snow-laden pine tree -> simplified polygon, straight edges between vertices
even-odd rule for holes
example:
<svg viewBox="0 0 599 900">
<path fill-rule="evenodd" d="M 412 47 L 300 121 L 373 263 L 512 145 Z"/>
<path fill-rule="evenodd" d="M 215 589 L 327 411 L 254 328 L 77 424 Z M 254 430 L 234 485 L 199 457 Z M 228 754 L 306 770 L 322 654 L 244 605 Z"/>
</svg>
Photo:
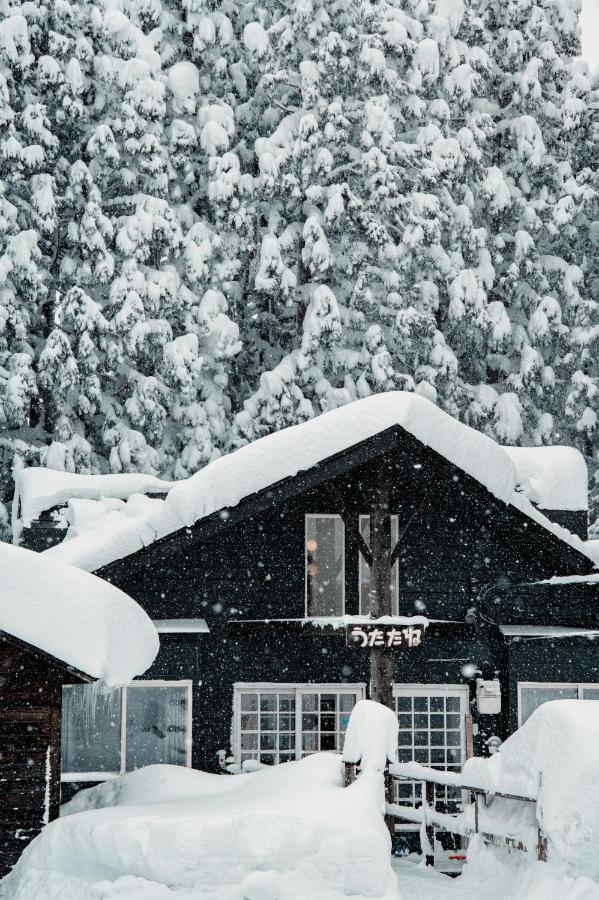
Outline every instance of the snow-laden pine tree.
<svg viewBox="0 0 599 900">
<path fill-rule="evenodd" d="M 60 7 L 43 2 L 4 16 L 0 29 L 0 465 L 6 476 L 14 457 L 73 470 L 145 471 L 184 477 L 231 447 L 372 392 L 401 388 L 418 391 L 504 443 L 572 442 L 593 453 L 599 409 L 597 342 L 599 335 L 597 88 L 578 54 L 577 0 L 379 0 L 363 5 L 344 0 L 275 0 L 265 3 L 152 0 L 61 0 Z"/>
<path fill-rule="evenodd" d="M 496 388 L 498 398 L 492 405 L 485 387 L 486 403 L 476 396 L 470 410 L 472 421 L 506 443 L 576 443 L 589 455 L 593 451 L 588 439 L 595 427 L 588 381 L 599 323 L 589 250 L 590 233 L 596 214 L 596 188 L 593 184 L 591 86 L 586 65 L 574 57 L 580 52 L 578 29 L 579 0 L 562 0 L 556 3 L 533 0 L 483 0 L 479 5 L 491 66 L 488 83 L 489 108 L 495 125 L 490 158 L 494 164 L 483 195 L 487 197 L 480 216 L 488 233 L 494 280 L 489 296 L 498 338 L 483 374 L 482 384 Z"/>
<path fill-rule="evenodd" d="M 262 56 L 265 73 L 260 84 L 264 134 L 254 144 L 259 168 L 258 196 L 262 204 L 261 248 L 248 289 L 251 315 L 261 322 L 271 356 L 280 358 L 236 420 L 236 440 L 243 440 L 371 392 L 397 388 L 418 389 L 456 415 L 463 413 L 469 400 L 469 384 L 481 380 L 492 324 L 486 293 L 493 279 L 486 231 L 477 222 L 477 200 L 486 177 L 493 126 L 483 95 L 490 61 L 480 42 L 485 38 L 469 4 L 439 0 L 436 4 L 380 2 L 366 6 L 323 2 L 274 7 L 278 14 L 247 26 L 244 37 L 248 51 Z"/>
</svg>

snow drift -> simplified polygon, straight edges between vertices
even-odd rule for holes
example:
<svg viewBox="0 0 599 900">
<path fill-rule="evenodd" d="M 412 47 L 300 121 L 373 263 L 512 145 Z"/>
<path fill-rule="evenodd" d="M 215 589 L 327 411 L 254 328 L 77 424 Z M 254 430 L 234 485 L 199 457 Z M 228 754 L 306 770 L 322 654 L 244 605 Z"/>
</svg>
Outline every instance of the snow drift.
<svg viewBox="0 0 599 900">
<path fill-rule="evenodd" d="M 498 791 L 536 798 L 537 821 L 548 841 L 548 859 L 562 863 L 571 874 L 583 875 L 599 881 L 599 861 L 595 850 L 599 837 L 599 766 L 597 760 L 597 749 L 599 745 L 599 702 L 590 700 L 556 700 L 541 705 L 520 729 L 506 740 L 499 753 L 487 759 L 473 758 L 465 763 L 462 777 L 464 784 L 483 787 L 492 792 Z M 498 833 L 511 833 L 514 829 L 515 819 L 527 814 L 520 803 L 498 799 L 485 812 L 485 828 Z"/>
<path fill-rule="evenodd" d="M 65 816 L 47 826 L 25 851 L 22 858 L 0 888 L 2 900 L 88 900 L 92 897 L 164 898 L 173 896 L 198 900 L 336 900 L 343 897 L 399 899 L 390 865 L 390 840 L 382 818 L 384 798 L 381 774 L 366 772 L 350 788 L 343 788 L 340 757 L 325 753 L 240 776 L 209 775 L 168 766 L 153 766 L 86 791 L 67 806 Z"/>
</svg>

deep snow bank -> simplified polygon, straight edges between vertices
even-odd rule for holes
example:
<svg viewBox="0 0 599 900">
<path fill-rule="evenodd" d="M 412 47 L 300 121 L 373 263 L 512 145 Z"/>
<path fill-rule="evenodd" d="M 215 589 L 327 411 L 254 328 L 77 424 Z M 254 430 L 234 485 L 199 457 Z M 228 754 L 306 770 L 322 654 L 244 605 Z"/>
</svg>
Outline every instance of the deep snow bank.
<svg viewBox="0 0 599 900">
<path fill-rule="evenodd" d="M 340 758 L 333 754 L 317 754 L 303 760 L 240 776 L 213 776 L 166 766 L 149 767 L 85 792 L 68 805 L 67 815 L 44 828 L 0 887 L 2 900 L 87 900 L 91 898 L 124 897 L 145 900 L 168 897 L 221 900 L 336 900 L 343 897 L 397 899 L 398 895 L 390 865 L 389 837 L 382 819 L 383 797 L 382 775 L 367 772 L 350 788 L 343 788 Z"/>
<path fill-rule="evenodd" d="M 548 840 L 548 855 L 551 860 L 561 861 L 571 873 L 599 880 L 599 859 L 595 849 L 599 840 L 599 702 L 590 700 L 556 700 L 544 704 L 537 709 L 522 727 L 505 741 L 500 752 L 488 759 L 471 759 L 466 762 L 462 775 L 464 784 L 537 798 L 537 819 Z M 523 805 L 503 800 L 492 805 L 485 813 L 489 820 L 484 826 L 505 834 L 505 824 L 513 831 L 511 816 L 517 816 Z"/>
</svg>

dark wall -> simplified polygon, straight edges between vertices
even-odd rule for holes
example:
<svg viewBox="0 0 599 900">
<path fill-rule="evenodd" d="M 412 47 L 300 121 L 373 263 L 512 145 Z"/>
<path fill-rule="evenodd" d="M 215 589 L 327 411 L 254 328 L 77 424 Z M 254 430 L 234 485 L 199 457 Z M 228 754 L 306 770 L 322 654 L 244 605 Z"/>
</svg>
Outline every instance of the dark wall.
<svg viewBox="0 0 599 900">
<path fill-rule="evenodd" d="M 519 682 L 599 683 L 599 644 L 596 638 L 583 637 L 534 639 L 520 637 L 508 639 L 509 645 L 509 731 L 514 731 L 518 726 L 518 702 L 517 691 Z"/>
<path fill-rule="evenodd" d="M 44 655 L 14 644 L 4 636 L 0 636 L 0 875 L 5 874 L 16 861 L 26 845 L 41 829 L 45 821 L 55 818 L 58 814 L 60 783 L 59 778 L 61 689 L 65 674 Z M 49 791 L 46 799 L 48 758 L 50 772 Z"/>
<path fill-rule="evenodd" d="M 483 738 L 490 730 L 505 734 L 509 719 L 505 648 L 497 629 L 480 622 L 476 629 L 463 626 L 465 611 L 496 584 L 546 578 L 559 573 L 587 573 L 591 566 L 588 560 L 511 507 L 497 500 L 477 483 L 404 434 L 399 444 L 380 444 L 380 451 L 349 466 L 343 458 L 327 466 L 326 483 L 314 484 L 314 472 L 297 476 L 294 496 L 273 490 L 259 500 L 206 520 L 105 569 L 100 573 L 133 596 L 153 618 L 206 617 L 211 631 L 210 635 L 163 636 L 160 656 L 146 677 L 190 677 L 194 679 L 194 766 L 213 767 L 217 750 L 229 747 L 234 683 L 238 681 L 293 682 L 368 682 L 368 657 L 345 647 L 343 632 L 330 633 L 284 620 L 301 620 L 304 616 L 304 515 L 309 512 L 335 512 L 339 499 L 354 517 L 370 511 L 373 501 L 373 466 L 383 465 L 391 486 L 391 511 L 399 517 L 399 534 L 407 527 L 399 559 L 400 585 L 399 611 L 403 614 L 423 613 L 432 618 L 462 623 L 462 631 L 442 626 L 429 631 L 423 649 L 396 657 L 396 681 L 406 683 L 462 683 L 464 662 L 471 662 L 484 677 L 505 676 L 504 720 L 483 723 Z M 358 614 L 358 548 L 354 537 L 346 528 L 346 613 Z"/>
</svg>

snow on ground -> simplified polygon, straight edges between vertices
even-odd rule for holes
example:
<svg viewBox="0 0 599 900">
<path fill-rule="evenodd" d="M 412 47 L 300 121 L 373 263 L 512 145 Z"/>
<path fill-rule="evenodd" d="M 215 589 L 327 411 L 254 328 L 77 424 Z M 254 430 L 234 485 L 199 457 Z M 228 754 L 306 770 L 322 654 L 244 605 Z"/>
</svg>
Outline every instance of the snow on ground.
<svg viewBox="0 0 599 900">
<path fill-rule="evenodd" d="M 243 499 L 300 472 L 317 466 L 320 462 L 388 429 L 398 425 L 480 483 L 497 498 L 512 505 L 580 552 L 589 555 L 582 540 L 546 518 L 525 494 L 517 491 L 519 480 L 517 467 L 505 449 L 487 436 L 460 422 L 419 394 L 397 391 L 370 396 L 330 411 L 300 424 L 270 434 L 213 461 L 187 480 L 176 483 L 164 501 L 159 503 L 146 515 L 133 516 L 57 545 L 44 552 L 92 572 L 161 538 L 216 512 L 237 506 Z M 546 497 L 548 490 L 543 477 L 541 485 L 535 484 L 536 495 Z M 533 456 L 540 458 L 546 448 L 538 448 Z M 548 465 L 547 470 L 552 474 L 555 467 Z"/>
<path fill-rule="evenodd" d="M 383 783 L 381 774 L 367 771 L 352 787 L 342 788 L 342 764 L 338 755 L 324 753 L 239 776 L 211 775 L 168 766 L 151 766 L 84 792 L 66 807 L 66 815 L 48 825 L 26 850 L 12 873 L 0 885 L 1 900 L 101 900 L 120 897 L 129 900 L 282 900 L 338 900 L 342 897 L 400 899 L 390 864 L 390 840 L 383 821 Z"/>
<path fill-rule="evenodd" d="M 132 598 L 102 579 L 61 562 L 49 559 L 35 552 L 0 542 L 0 630 L 43 650 L 71 666 L 111 686 L 121 685 L 141 674 L 150 666 L 158 651 L 158 635 L 150 619 Z"/>
<path fill-rule="evenodd" d="M 599 900 L 599 885 L 586 877 L 570 877 L 559 864 L 531 862 L 524 855 L 514 851 L 509 854 L 496 848 L 484 847 L 473 840 L 468 853 L 469 858 L 460 877 L 450 878 L 423 866 L 422 862 L 414 859 L 394 861 L 393 866 L 402 895 L 411 900 L 558 900 Z"/>
</svg>

